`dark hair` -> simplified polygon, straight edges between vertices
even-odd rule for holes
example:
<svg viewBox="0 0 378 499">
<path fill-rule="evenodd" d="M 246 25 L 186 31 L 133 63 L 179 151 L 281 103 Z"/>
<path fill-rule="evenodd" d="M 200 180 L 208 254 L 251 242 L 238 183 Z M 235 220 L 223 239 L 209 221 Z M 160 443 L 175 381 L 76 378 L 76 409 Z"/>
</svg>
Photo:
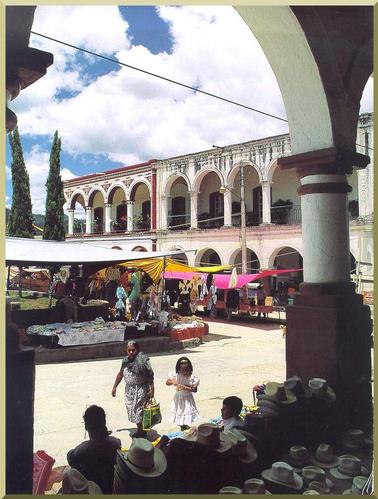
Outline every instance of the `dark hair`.
<svg viewBox="0 0 378 499">
<path fill-rule="evenodd" d="M 106 419 L 105 412 L 103 408 L 95 405 L 91 405 L 91 406 L 87 408 L 83 416 L 85 427 L 89 434 L 99 438 L 107 436 Z"/>
<path fill-rule="evenodd" d="M 140 346 L 138 342 L 134 340 L 131 340 L 127 342 L 126 348 L 130 347 L 128 346 L 133 346 L 139 353 L 140 351 Z"/>
<path fill-rule="evenodd" d="M 193 367 L 189 358 L 185 357 L 181 357 L 177 360 L 175 371 L 176 369 L 176 373 L 179 373 L 180 368 L 182 364 L 188 364 L 189 366 L 190 373 L 191 375 L 193 371 Z"/>
<path fill-rule="evenodd" d="M 243 406 L 243 402 L 242 401 L 239 397 L 235 396 L 228 396 L 230 397 L 226 397 L 223 401 L 223 404 L 227 406 L 235 415 L 239 415 L 241 411 Z"/>
</svg>

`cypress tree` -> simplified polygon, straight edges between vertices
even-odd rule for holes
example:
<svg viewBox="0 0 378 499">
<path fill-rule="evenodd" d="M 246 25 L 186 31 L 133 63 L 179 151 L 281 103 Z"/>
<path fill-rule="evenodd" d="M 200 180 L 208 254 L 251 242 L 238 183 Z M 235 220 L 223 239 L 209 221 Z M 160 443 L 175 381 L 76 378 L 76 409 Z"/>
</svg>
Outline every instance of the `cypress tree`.
<svg viewBox="0 0 378 499">
<path fill-rule="evenodd" d="M 15 237 L 33 238 L 33 219 L 29 177 L 25 164 L 23 154 L 18 128 L 16 127 L 13 132 L 9 133 L 9 141 L 11 146 L 12 154 L 11 174 L 12 176 L 12 205 L 8 225 L 8 235 Z"/>
<path fill-rule="evenodd" d="M 45 222 L 43 235 L 43 239 L 61 241 L 65 239 L 64 216 L 63 206 L 65 201 L 64 202 L 63 183 L 60 174 L 60 160 L 61 140 L 58 136 L 58 132 L 56 130 L 54 137 L 50 155 L 49 168 L 49 172 L 46 184 L 47 192 L 46 203 Z"/>
</svg>

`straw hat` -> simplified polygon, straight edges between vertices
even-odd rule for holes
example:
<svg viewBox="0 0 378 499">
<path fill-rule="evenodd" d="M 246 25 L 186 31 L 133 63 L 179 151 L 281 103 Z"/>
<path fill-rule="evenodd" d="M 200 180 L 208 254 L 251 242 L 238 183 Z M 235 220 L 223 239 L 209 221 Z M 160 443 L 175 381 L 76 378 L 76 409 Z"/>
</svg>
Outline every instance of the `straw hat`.
<svg viewBox="0 0 378 499">
<path fill-rule="evenodd" d="M 255 461 L 258 456 L 257 451 L 253 445 L 246 437 L 246 436 L 236 429 L 233 429 L 225 433 L 230 439 L 232 443 L 232 451 L 233 455 L 237 457 L 240 462 L 247 463 L 251 463 Z"/>
<path fill-rule="evenodd" d="M 332 402 L 336 400 L 336 395 L 334 391 L 328 384 L 326 380 L 322 378 L 311 378 L 308 382 L 308 386 L 314 396 L 320 399 L 324 400 L 328 402 Z"/>
<path fill-rule="evenodd" d="M 356 450 L 361 449 L 369 445 L 369 439 L 367 439 L 363 430 L 359 429 L 349 429 L 346 433 L 342 438 L 342 444 L 344 448 L 352 450 Z"/>
<path fill-rule="evenodd" d="M 187 441 L 194 441 L 204 446 L 209 447 L 213 450 L 217 452 L 222 453 L 229 451 L 232 447 L 232 443 L 230 439 L 225 432 L 220 432 L 219 427 L 215 424 L 209 423 L 205 423 L 198 426 L 196 435 L 187 437 Z"/>
<path fill-rule="evenodd" d="M 299 399 L 304 398 L 308 398 L 312 396 L 312 393 L 310 389 L 304 385 L 303 380 L 298 376 L 292 376 L 284 381 L 284 387 L 294 393 L 297 398 Z"/>
<path fill-rule="evenodd" d="M 98 494 L 102 494 L 102 490 L 96 483 L 92 481 L 88 481 L 79 471 L 73 468 L 69 468 L 68 470 L 64 472 L 62 483 L 62 494 L 88 494 L 93 495 Z"/>
<path fill-rule="evenodd" d="M 265 494 L 272 495 L 270 491 L 266 490 L 264 481 L 260 479 L 254 478 L 252 478 L 247 480 L 244 483 L 244 493 L 247 494 Z"/>
<path fill-rule="evenodd" d="M 343 495 L 348 495 L 353 494 L 362 495 L 362 491 L 367 481 L 367 477 L 361 476 L 362 475 L 358 475 L 353 478 L 352 488 L 346 489 L 343 493 Z"/>
<path fill-rule="evenodd" d="M 221 488 L 218 493 L 221 494 L 242 494 L 243 492 L 240 488 L 232 486 L 226 486 L 222 488 Z"/>
<path fill-rule="evenodd" d="M 321 494 L 317 491 L 313 489 L 309 489 L 309 490 L 304 491 L 302 495 L 319 495 Z"/>
<path fill-rule="evenodd" d="M 334 455 L 333 448 L 329 444 L 323 443 L 317 447 L 315 452 L 315 456 L 311 458 L 311 462 L 317 466 L 324 468 L 332 468 L 338 465 L 338 458 Z"/>
<path fill-rule="evenodd" d="M 331 468 L 330 472 L 332 476 L 338 479 L 350 479 L 358 475 L 368 475 L 368 472 L 366 468 L 362 466 L 361 460 L 357 457 L 352 455 L 343 455 L 339 456 L 337 468 Z"/>
<path fill-rule="evenodd" d="M 294 490 L 298 491 L 303 488 L 303 480 L 298 474 L 294 472 L 293 468 L 288 464 L 284 462 L 279 461 L 272 464 L 272 468 L 261 471 L 261 475 L 264 481 L 274 484 L 279 485 L 285 488 Z"/>
<path fill-rule="evenodd" d="M 302 476 L 305 486 L 312 488 L 308 485 L 312 482 L 315 482 L 324 484 L 323 493 L 328 493 L 333 486 L 333 482 L 326 477 L 326 472 L 321 468 L 317 466 L 309 465 L 311 466 L 305 466 L 302 470 Z M 320 491 L 317 488 L 315 489 Z"/>
<path fill-rule="evenodd" d="M 70 275 L 69 269 L 67 268 L 63 268 L 59 271 L 58 275 L 59 279 L 65 284 L 67 281 Z"/>
<path fill-rule="evenodd" d="M 124 453 L 123 452 L 125 464 L 137 475 L 148 477 L 156 477 L 164 473 L 167 467 L 167 462 L 164 453 L 159 449 L 155 447 L 147 440 L 143 438 L 134 438 L 128 451 Z"/>
<path fill-rule="evenodd" d="M 288 404 L 296 402 L 297 398 L 292 391 L 286 389 L 282 383 L 272 382 L 267 382 L 265 390 L 265 395 L 267 399 L 273 400 L 281 404 Z"/>
<path fill-rule="evenodd" d="M 302 468 L 310 463 L 311 457 L 310 451 L 306 447 L 299 445 L 295 445 L 290 448 L 289 453 L 286 457 L 285 461 L 286 461 L 293 467 L 294 471 L 301 471 Z"/>
</svg>

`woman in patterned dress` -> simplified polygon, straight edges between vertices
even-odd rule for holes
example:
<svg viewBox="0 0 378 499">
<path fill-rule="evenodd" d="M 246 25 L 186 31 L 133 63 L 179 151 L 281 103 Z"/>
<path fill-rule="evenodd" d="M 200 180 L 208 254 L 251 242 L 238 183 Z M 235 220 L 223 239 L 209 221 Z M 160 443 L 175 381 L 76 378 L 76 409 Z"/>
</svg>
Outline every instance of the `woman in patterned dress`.
<svg viewBox="0 0 378 499">
<path fill-rule="evenodd" d="M 122 362 L 121 368 L 116 377 L 112 391 L 112 396 L 115 397 L 117 387 L 123 378 L 125 381 L 125 403 L 128 415 L 129 422 L 136 423 L 138 430 L 134 437 L 142 437 L 146 435 L 142 428 L 143 414 L 143 409 L 149 399 L 154 396 L 154 374 L 147 355 L 141 352 L 139 345 L 136 341 L 129 341 L 127 344 L 127 355 Z"/>
</svg>

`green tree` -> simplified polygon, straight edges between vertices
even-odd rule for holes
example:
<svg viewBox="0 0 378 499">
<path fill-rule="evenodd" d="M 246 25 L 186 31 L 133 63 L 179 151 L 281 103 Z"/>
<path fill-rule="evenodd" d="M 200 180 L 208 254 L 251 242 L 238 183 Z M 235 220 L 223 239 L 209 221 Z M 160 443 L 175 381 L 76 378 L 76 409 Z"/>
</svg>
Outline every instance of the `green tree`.
<svg viewBox="0 0 378 499">
<path fill-rule="evenodd" d="M 32 206 L 30 194 L 30 187 L 29 176 L 25 165 L 20 137 L 17 126 L 13 132 L 9 133 L 9 141 L 11 146 L 12 154 L 11 174 L 12 176 L 12 204 L 8 226 L 8 235 L 15 237 L 33 238 L 33 221 Z"/>
<path fill-rule="evenodd" d="M 65 239 L 64 216 L 63 206 L 64 204 L 63 183 L 60 174 L 60 160 L 61 140 L 58 136 L 58 132 L 56 130 L 54 137 L 50 155 L 49 168 L 49 173 L 46 184 L 47 191 L 46 204 L 45 222 L 43 235 L 43 239 L 60 241 Z"/>
</svg>

